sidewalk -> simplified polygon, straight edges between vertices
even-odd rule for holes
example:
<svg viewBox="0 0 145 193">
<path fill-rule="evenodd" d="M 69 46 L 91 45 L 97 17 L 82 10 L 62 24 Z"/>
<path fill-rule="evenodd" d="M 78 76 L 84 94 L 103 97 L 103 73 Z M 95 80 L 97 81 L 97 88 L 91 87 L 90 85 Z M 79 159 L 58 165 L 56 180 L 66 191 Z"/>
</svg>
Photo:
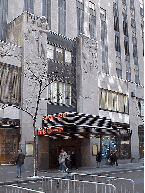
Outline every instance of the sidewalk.
<svg viewBox="0 0 145 193">
<path fill-rule="evenodd" d="M 94 174 L 100 174 L 102 175 L 104 173 L 121 171 L 125 170 L 129 170 L 144 169 L 143 163 L 141 162 L 137 162 L 139 163 L 134 163 L 120 164 L 117 166 L 103 165 L 99 168 L 93 167 L 82 167 L 78 169 L 80 170 L 71 170 L 67 172 L 69 173 L 62 173 L 57 170 L 59 169 L 51 169 L 47 171 L 38 171 L 37 175 L 40 177 L 41 176 L 60 177 L 64 177 L 70 173 L 75 172 L 75 173 Z M 12 184 L 17 183 L 27 182 L 31 180 L 35 180 L 37 178 L 27 178 L 34 176 L 33 172 L 29 171 L 22 173 L 22 179 L 16 178 L 17 174 L 16 170 L 16 166 L 4 166 L 0 165 L 0 186 L 8 184 Z"/>
</svg>

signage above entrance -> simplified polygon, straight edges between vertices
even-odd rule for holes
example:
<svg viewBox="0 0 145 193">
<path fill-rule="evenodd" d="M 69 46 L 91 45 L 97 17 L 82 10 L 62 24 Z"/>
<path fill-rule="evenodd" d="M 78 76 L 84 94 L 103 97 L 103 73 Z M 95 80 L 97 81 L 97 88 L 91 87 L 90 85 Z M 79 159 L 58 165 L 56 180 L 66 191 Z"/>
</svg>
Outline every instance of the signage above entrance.
<svg viewBox="0 0 145 193">
<path fill-rule="evenodd" d="M 88 138 L 97 137 L 101 135 L 107 134 L 108 135 L 119 135 L 119 131 L 118 131 L 117 127 L 112 127 L 112 124 L 111 119 L 107 119 L 106 117 L 101 117 L 97 115 L 93 115 L 89 114 L 74 112 L 63 112 L 61 113 L 44 116 L 42 122 L 42 128 L 37 131 L 38 136 L 48 136 L 52 138 L 61 138 L 65 139 L 78 138 Z"/>
<path fill-rule="evenodd" d="M 41 128 L 39 129 L 38 130 L 38 134 L 39 136 L 43 135 L 47 135 L 52 133 L 53 132 L 58 132 L 63 131 L 63 128 L 42 128 L 44 129 Z"/>
<path fill-rule="evenodd" d="M 43 117 L 44 121 L 46 119 L 51 119 L 57 117 L 63 117 L 67 115 L 66 113 L 60 113 L 58 114 L 51 115 L 45 116 Z"/>
</svg>

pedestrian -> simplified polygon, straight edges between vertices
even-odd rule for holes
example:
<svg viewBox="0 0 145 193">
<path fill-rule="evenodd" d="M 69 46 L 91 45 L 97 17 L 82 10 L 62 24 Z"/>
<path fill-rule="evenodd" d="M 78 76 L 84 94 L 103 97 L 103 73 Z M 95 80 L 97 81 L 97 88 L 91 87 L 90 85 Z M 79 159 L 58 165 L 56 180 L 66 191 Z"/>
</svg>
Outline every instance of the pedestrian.
<svg viewBox="0 0 145 193">
<path fill-rule="evenodd" d="M 67 169 L 65 162 L 67 157 L 67 153 L 62 149 L 60 155 L 62 159 L 61 162 L 62 160 L 62 172 L 68 171 L 68 167 Z"/>
<path fill-rule="evenodd" d="M 62 155 L 60 153 L 59 157 L 58 162 L 59 160 L 59 170 L 57 171 L 62 171 Z"/>
<path fill-rule="evenodd" d="M 112 163 L 110 163 L 113 167 L 114 159 L 114 155 L 112 149 L 110 152 L 110 162 Z"/>
<path fill-rule="evenodd" d="M 71 158 L 71 170 L 73 166 L 74 167 L 78 170 L 77 164 L 76 161 L 76 157 L 74 151 L 72 151 Z"/>
<path fill-rule="evenodd" d="M 100 167 L 101 161 L 101 152 L 98 151 L 97 155 L 96 156 L 97 167 Z"/>
<path fill-rule="evenodd" d="M 68 169 L 71 169 L 71 152 L 69 150 L 67 153 L 67 157 L 66 161 Z"/>
<path fill-rule="evenodd" d="M 17 174 L 18 172 L 17 178 L 23 177 L 22 176 L 22 166 L 24 163 L 25 155 L 22 151 L 22 149 L 18 149 L 18 153 L 16 157 L 16 161 L 15 162 L 17 166 Z"/>
<path fill-rule="evenodd" d="M 117 163 L 118 155 L 117 149 L 114 153 L 114 161 L 116 164 L 117 167 L 118 165 L 118 161 Z"/>
</svg>

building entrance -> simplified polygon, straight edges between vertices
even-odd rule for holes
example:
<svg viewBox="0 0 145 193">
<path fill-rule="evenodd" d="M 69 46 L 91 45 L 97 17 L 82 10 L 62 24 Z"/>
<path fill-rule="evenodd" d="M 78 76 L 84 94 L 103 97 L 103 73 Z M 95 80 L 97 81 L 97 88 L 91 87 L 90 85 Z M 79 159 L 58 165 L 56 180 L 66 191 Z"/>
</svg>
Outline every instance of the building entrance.
<svg viewBox="0 0 145 193">
<path fill-rule="evenodd" d="M 81 164 L 81 158 L 80 160 L 81 154 L 81 145 L 79 140 L 73 139 L 75 140 L 69 140 L 69 141 L 67 140 L 63 141 L 65 140 L 60 140 L 56 142 L 55 140 L 50 140 L 49 143 L 50 143 L 49 148 L 49 154 L 50 159 L 49 164 L 50 168 L 55 168 L 59 166 L 58 160 L 60 152 L 61 152 L 61 149 L 63 149 L 67 152 L 70 151 L 70 152 L 74 151 L 76 156 L 77 164 L 80 168 Z"/>
</svg>

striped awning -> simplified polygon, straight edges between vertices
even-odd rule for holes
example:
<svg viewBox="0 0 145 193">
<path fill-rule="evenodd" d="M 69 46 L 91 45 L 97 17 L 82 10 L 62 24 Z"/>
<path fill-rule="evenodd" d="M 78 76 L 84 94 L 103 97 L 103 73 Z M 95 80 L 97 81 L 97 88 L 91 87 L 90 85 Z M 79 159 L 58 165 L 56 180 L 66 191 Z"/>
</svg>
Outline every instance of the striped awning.
<svg viewBox="0 0 145 193">
<path fill-rule="evenodd" d="M 82 138 L 90 138 L 94 137 L 99 136 L 102 134 L 110 134 L 117 135 L 119 131 L 115 128 L 111 127 L 111 119 L 107 119 L 106 117 L 101 117 L 94 115 L 81 113 L 75 112 L 63 112 L 65 113 L 61 113 L 45 116 L 43 117 L 42 124 L 42 128 L 38 130 L 38 135 L 44 135 L 55 138 L 62 137 L 66 139 L 73 138 L 73 137 Z"/>
</svg>

